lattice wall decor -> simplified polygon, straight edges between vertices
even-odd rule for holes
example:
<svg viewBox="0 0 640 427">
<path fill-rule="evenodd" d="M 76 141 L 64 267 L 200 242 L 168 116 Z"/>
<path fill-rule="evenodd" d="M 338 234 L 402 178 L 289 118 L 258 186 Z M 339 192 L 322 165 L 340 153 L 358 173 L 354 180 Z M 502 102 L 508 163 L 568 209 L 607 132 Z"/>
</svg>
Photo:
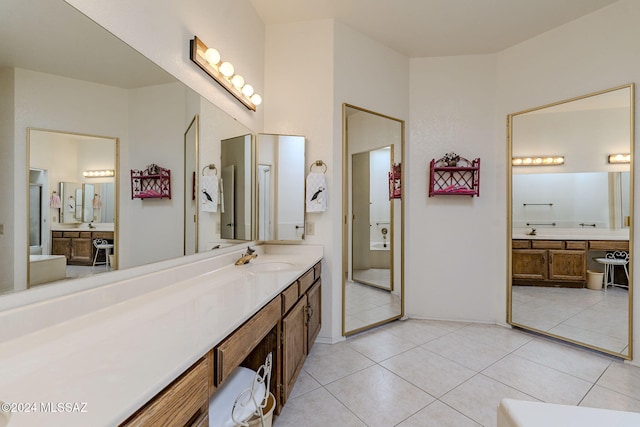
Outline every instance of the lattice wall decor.
<svg viewBox="0 0 640 427">
<path fill-rule="evenodd" d="M 153 164 L 142 170 L 131 170 L 131 183 L 132 199 L 137 198 L 143 199 L 150 198 L 171 198 L 170 174 L 170 170 Z"/>
<path fill-rule="evenodd" d="M 432 159 L 430 163 L 429 197 L 437 195 L 456 195 L 479 196 L 480 178 L 480 159 L 468 160 L 453 153 L 449 153 L 442 158 L 438 159 Z"/>
</svg>

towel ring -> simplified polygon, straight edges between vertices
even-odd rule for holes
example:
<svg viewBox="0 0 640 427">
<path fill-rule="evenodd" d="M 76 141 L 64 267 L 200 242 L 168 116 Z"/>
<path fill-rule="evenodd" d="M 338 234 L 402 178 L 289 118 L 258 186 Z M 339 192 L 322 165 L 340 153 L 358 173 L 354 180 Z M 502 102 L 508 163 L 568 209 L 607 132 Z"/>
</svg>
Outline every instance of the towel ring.
<svg viewBox="0 0 640 427">
<path fill-rule="evenodd" d="M 313 164 L 311 164 L 309 169 L 310 171 L 311 172 L 314 166 L 320 167 L 324 167 L 323 173 L 326 173 L 328 168 L 326 163 L 324 161 L 320 160 L 316 160 Z"/>
<path fill-rule="evenodd" d="M 215 165 L 216 164 L 210 164 L 206 166 L 202 169 L 202 173 L 203 177 L 205 175 L 205 171 L 206 169 L 213 170 L 215 175 L 217 175 L 217 169 Z"/>
</svg>

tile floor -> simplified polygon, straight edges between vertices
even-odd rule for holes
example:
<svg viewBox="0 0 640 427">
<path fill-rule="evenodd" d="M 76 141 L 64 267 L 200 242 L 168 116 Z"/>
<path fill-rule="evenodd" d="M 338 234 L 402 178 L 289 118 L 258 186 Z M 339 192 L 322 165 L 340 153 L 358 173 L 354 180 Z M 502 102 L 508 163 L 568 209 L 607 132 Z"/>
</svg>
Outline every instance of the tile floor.
<svg viewBox="0 0 640 427">
<path fill-rule="evenodd" d="M 355 330 L 401 314 L 401 304 L 399 295 L 388 291 L 351 281 L 347 281 L 345 292 L 345 327 L 347 331 Z"/>
<path fill-rule="evenodd" d="M 381 426 L 421 427 L 440 426 L 496 426 L 496 408 L 503 397 L 640 412 L 640 369 L 615 358 L 502 326 L 439 321 L 406 320 L 394 322 L 351 337 L 340 343 L 332 345 L 316 343 L 309 355 L 288 402 L 274 422 L 274 427 Z"/>
<path fill-rule="evenodd" d="M 513 321 L 542 331 L 547 331 L 557 335 L 563 336 L 598 347 L 624 354 L 628 351 L 628 290 L 620 288 L 610 287 L 607 291 L 571 288 L 561 288 L 526 286 L 513 286 L 512 301 Z"/>
</svg>

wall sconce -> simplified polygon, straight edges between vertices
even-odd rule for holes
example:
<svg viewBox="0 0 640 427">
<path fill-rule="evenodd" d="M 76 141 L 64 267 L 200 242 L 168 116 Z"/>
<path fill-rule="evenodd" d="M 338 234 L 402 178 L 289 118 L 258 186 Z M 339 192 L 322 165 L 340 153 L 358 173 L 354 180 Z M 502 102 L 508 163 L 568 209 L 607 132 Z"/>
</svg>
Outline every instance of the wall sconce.
<svg viewBox="0 0 640 427">
<path fill-rule="evenodd" d="M 115 175 L 115 171 L 113 170 L 88 170 L 83 172 L 83 176 L 87 178 L 97 178 L 110 177 L 114 177 Z"/>
<path fill-rule="evenodd" d="M 512 157 L 512 166 L 545 166 L 560 165 L 564 164 L 564 156 L 542 156 L 538 157 Z"/>
<path fill-rule="evenodd" d="M 626 163 L 626 164 L 630 163 L 631 157 L 630 153 L 619 153 L 617 154 L 610 154 L 608 157 L 608 163 L 613 164 L 622 164 Z"/>
<path fill-rule="evenodd" d="M 234 96 L 250 110 L 256 111 L 256 106 L 262 102 L 261 96 L 254 92 L 253 87 L 245 82 L 244 78 L 240 75 L 235 73 L 235 69 L 231 63 L 222 61 L 219 52 L 215 49 L 207 47 L 201 40 L 194 36 L 194 39 L 190 41 L 190 59 L 230 93 Z"/>
</svg>

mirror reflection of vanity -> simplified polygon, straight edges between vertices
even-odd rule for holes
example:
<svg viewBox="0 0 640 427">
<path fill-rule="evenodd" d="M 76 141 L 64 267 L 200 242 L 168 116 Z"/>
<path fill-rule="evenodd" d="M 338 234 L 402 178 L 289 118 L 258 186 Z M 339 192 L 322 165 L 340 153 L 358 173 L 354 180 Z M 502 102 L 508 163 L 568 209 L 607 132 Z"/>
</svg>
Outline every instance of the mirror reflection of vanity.
<svg viewBox="0 0 640 427">
<path fill-rule="evenodd" d="M 391 198 L 389 176 L 393 163 L 403 163 L 404 147 L 404 122 L 399 120 L 344 103 L 343 108 L 343 162 L 345 169 L 343 187 L 343 205 L 345 221 L 343 229 L 343 335 L 349 335 L 399 318 L 403 315 L 404 296 L 402 260 L 403 218 L 403 198 Z"/>
<path fill-rule="evenodd" d="M 631 358 L 631 294 L 633 286 L 631 267 L 631 249 L 633 198 L 632 194 L 634 86 L 628 85 L 509 115 L 510 182 L 509 295 L 508 322 L 513 325 L 565 340 L 627 359 Z"/>
</svg>

